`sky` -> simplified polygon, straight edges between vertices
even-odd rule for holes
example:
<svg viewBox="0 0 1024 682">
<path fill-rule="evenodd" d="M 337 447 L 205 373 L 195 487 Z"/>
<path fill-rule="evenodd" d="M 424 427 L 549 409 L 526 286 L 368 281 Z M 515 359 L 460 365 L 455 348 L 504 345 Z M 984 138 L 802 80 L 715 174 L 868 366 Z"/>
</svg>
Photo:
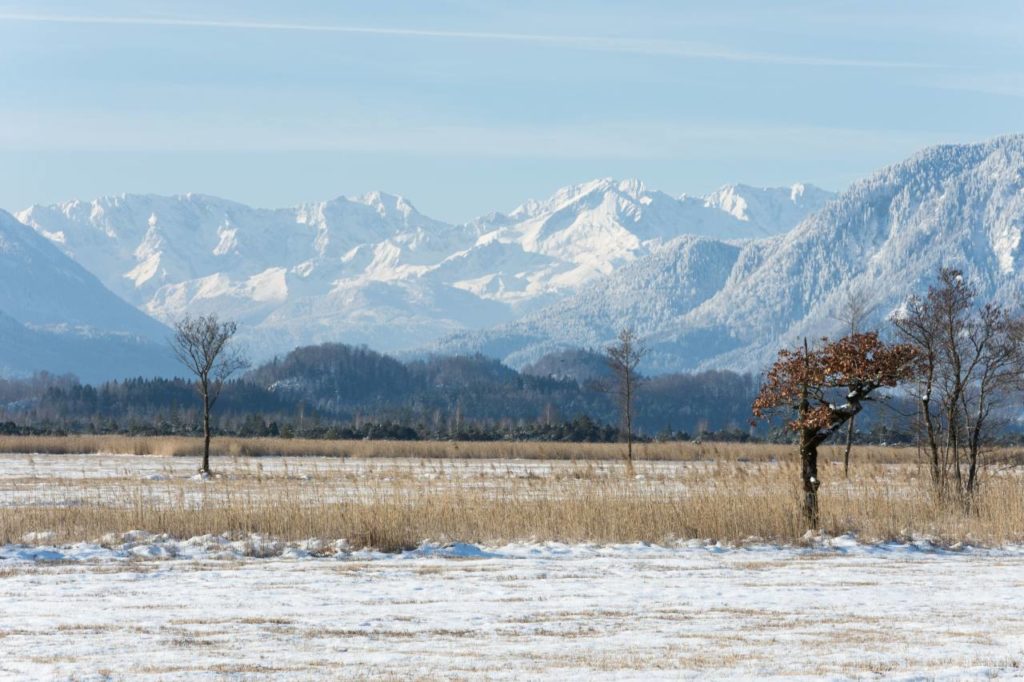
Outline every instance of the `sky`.
<svg viewBox="0 0 1024 682">
<path fill-rule="evenodd" d="M 1024 2 L 861 1 L 697 2 L 670 1 L 412 0 L 407 2 L 124 0 L 0 2 L 0 206 L 7 209 L 121 193 L 207 193 L 269 208 L 378 190 L 404 195 L 431 217 L 457 222 L 547 195 L 562 186 L 600 177 L 637 178 L 670 194 L 703 194 L 729 182 L 771 187 L 801 181 L 836 190 L 927 145 L 976 141 L 1024 129 Z"/>
</svg>

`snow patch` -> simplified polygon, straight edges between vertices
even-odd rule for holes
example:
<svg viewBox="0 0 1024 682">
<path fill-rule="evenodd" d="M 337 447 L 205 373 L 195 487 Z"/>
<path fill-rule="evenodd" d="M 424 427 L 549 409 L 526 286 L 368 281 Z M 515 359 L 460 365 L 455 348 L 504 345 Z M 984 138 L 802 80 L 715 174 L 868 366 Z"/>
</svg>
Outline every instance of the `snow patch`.
<svg viewBox="0 0 1024 682">
<path fill-rule="evenodd" d="M 213 250 L 213 255 L 218 256 L 223 256 L 235 251 L 238 245 L 237 237 L 238 229 L 225 225 L 218 229 L 218 233 L 219 241 Z"/>
<path fill-rule="evenodd" d="M 555 542 L 514 543 L 493 547 L 461 542 L 442 544 L 426 541 L 413 549 L 391 553 L 368 549 L 353 549 L 346 540 L 329 541 L 313 538 L 297 542 L 286 542 L 255 534 L 239 539 L 224 536 L 206 535 L 179 540 L 166 535 L 135 530 L 120 534 L 108 534 L 94 542 L 65 545 L 48 544 L 57 536 L 49 531 L 26 534 L 22 543 L 0 546 L 0 559 L 14 561 L 121 561 L 134 558 L 156 559 L 209 560 L 225 559 L 360 560 L 468 559 L 519 560 L 532 559 L 559 560 L 595 558 L 669 558 L 708 554 L 729 554 L 787 556 L 840 553 L 844 555 L 921 557 L 947 555 L 1011 557 L 1024 557 L 1024 545 L 989 548 L 962 544 L 944 546 L 925 536 L 916 536 L 905 542 L 862 543 L 851 534 L 834 537 L 808 532 L 799 545 L 779 545 L 754 538 L 737 545 L 705 540 L 688 540 L 665 544 L 636 543 L 603 545 L 590 543 L 570 544 Z"/>
</svg>

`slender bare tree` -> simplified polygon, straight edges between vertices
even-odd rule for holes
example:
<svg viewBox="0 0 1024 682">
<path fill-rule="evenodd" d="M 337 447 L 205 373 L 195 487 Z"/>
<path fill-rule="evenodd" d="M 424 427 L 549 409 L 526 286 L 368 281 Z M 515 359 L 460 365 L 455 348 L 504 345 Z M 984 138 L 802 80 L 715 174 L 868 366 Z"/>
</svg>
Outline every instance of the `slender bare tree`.
<svg viewBox="0 0 1024 682">
<path fill-rule="evenodd" d="M 1007 399 L 1021 390 L 1024 376 L 1024 319 L 995 304 L 977 305 L 977 291 L 956 269 L 942 269 L 936 282 L 923 297 L 912 297 L 892 321 L 901 337 L 919 351 L 916 372 L 921 418 L 921 440 L 929 455 L 933 485 L 942 497 L 951 493 L 969 509 L 977 486 L 982 451 L 988 442 L 993 419 Z"/>
<path fill-rule="evenodd" d="M 247 361 L 232 341 L 237 331 L 237 324 L 232 321 L 221 321 L 215 313 L 205 316 L 187 316 L 174 325 L 174 335 L 171 340 L 172 349 L 180 361 L 197 379 L 196 387 L 202 399 L 203 411 L 204 450 L 200 473 L 208 475 L 210 471 L 209 460 L 211 436 L 210 419 L 211 411 L 219 396 L 224 384 L 231 375 L 249 366 Z"/>
<path fill-rule="evenodd" d="M 627 464 L 631 471 L 633 466 L 633 430 L 635 399 L 639 381 L 638 366 L 648 351 L 635 332 L 629 329 L 623 329 L 618 333 L 617 341 L 606 349 L 606 357 L 608 364 L 614 375 L 614 385 L 611 392 L 616 396 L 620 410 L 621 420 L 627 444 Z"/>
<path fill-rule="evenodd" d="M 873 295 L 864 287 L 853 287 L 847 291 L 832 317 L 843 324 L 844 330 L 849 334 L 858 334 L 864 331 L 867 320 L 877 308 L 877 304 L 873 302 Z"/>
<path fill-rule="evenodd" d="M 843 324 L 845 333 L 849 335 L 858 334 L 862 332 L 867 319 L 877 308 L 877 304 L 872 302 L 872 296 L 865 287 L 852 287 L 846 293 L 833 317 Z M 848 420 L 844 456 L 844 477 L 848 479 L 849 473 L 850 457 L 855 431 L 856 414 Z"/>
</svg>

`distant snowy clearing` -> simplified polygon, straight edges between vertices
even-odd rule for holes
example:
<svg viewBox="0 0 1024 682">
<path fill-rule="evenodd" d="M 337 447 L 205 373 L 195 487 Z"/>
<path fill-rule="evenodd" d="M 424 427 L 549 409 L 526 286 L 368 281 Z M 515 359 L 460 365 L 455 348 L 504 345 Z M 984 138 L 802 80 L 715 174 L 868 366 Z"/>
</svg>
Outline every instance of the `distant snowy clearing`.
<svg viewBox="0 0 1024 682">
<path fill-rule="evenodd" d="M 864 545 L 849 537 L 812 540 L 807 548 L 750 544 L 740 549 L 691 541 L 677 546 L 520 544 L 491 547 L 425 544 L 414 550 L 395 554 L 352 550 L 343 543 L 276 543 L 255 537 L 240 542 L 209 536 L 183 541 L 136 532 L 94 543 L 48 547 L 45 537 L 26 538 L 26 544 L 0 547 L 0 677 L 27 679 L 223 679 L 333 679 L 341 677 L 550 678 L 757 678 L 780 676 L 811 679 L 880 676 L 904 679 L 1017 677 L 1024 674 L 1024 549 L 940 549 L 927 541 Z"/>
</svg>

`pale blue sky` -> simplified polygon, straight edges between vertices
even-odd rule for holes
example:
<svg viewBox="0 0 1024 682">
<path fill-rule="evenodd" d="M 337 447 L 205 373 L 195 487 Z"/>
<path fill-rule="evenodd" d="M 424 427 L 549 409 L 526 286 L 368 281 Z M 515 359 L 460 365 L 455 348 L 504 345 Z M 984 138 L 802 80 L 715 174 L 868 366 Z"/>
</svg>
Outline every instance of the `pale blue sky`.
<svg viewBox="0 0 1024 682">
<path fill-rule="evenodd" d="M 0 2 L 0 206 L 13 210 L 35 203 L 126 192 L 204 192 L 268 207 L 380 189 L 404 195 L 428 215 L 461 221 L 492 209 L 508 210 L 529 197 L 542 197 L 563 185 L 603 176 L 638 177 L 667 193 L 703 193 L 729 181 L 771 186 L 805 180 L 836 189 L 929 143 L 972 141 L 1024 129 L 1024 2 L 671 2 L 421 1 L 395 2 L 123 0 Z"/>
</svg>

